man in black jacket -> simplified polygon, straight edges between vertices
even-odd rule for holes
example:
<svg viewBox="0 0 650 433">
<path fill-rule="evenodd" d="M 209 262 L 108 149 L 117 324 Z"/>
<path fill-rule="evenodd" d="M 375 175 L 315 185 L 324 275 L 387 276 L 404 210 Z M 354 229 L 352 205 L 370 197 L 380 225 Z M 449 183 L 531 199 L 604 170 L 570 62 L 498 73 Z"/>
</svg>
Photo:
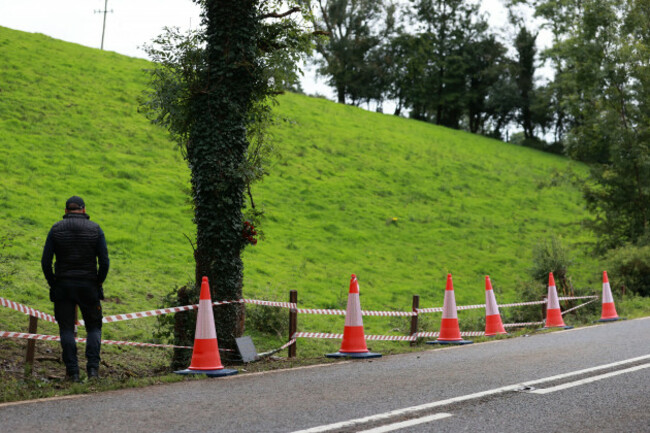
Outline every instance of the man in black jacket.
<svg viewBox="0 0 650 433">
<path fill-rule="evenodd" d="M 84 320 L 87 333 L 86 354 L 88 379 L 97 378 L 100 360 L 101 332 L 103 315 L 100 300 L 104 299 L 102 286 L 109 270 L 109 258 L 104 234 L 99 225 L 89 220 L 83 199 L 76 195 L 67 200 L 64 219 L 54 224 L 48 234 L 41 261 L 42 269 L 50 288 L 50 300 L 54 303 L 55 317 L 59 325 L 63 360 L 66 367 L 67 378 L 73 381 L 79 381 L 79 371 L 76 342 L 74 338 L 75 318 L 75 305 L 79 306 Z M 52 263 L 54 255 L 56 259 L 53 272 Z"/>
</svg>

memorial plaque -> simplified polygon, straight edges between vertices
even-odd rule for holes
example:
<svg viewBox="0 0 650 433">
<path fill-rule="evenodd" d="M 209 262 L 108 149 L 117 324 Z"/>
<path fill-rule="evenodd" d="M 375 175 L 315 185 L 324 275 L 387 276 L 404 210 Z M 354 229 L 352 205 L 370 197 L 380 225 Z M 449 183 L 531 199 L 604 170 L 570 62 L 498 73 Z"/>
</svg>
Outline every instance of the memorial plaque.
<svg viewBox="0 0 650 433">
<path fill-rule="evenodd" d="M 246 363 L 254 361 L 259 359 L 254 345 L 252 340 L 250 336 L 244 336 L 246 337 L 236 338 L 236 344 L 240 354 L 243 362 Z"/>
</svg>

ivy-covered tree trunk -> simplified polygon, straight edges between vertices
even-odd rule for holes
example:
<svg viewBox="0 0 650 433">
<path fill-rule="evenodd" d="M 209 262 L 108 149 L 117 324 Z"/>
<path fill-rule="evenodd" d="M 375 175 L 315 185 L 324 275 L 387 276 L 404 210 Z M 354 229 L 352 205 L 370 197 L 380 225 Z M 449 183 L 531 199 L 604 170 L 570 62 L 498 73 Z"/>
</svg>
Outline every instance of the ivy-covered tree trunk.
<svg viewBox="0 0 650 433">
<path fill-rule="evenodd" d="M 205 88 L 193 96 L 190 108 L 191 115 L 195 120 L 191 129 L 187 149 L 187 160 L 191 170 L 191 179 L 195 208 L 195 222 L 197 226 L 196 267 L 196 283 L 200 287 L 202 276 L 209 277 L 212 300 L 233 300 L 242 298 L 243 266 L 241 255 L 246 242 L 242 235 L 245 179 L 242 170 L 248 146 L 246 131 L 246 118 L 255 84 L 258 25 L 256 0 L 194 0 L 204 6 L 203 18 L 207 37 L 207 69 L 202 79 Z M 244 304 L 230 304 L 215 308 L 215 321 L 220 347 L 235 348 L 235 338 L 241 336 L 244 330 Z"/>
</svg>

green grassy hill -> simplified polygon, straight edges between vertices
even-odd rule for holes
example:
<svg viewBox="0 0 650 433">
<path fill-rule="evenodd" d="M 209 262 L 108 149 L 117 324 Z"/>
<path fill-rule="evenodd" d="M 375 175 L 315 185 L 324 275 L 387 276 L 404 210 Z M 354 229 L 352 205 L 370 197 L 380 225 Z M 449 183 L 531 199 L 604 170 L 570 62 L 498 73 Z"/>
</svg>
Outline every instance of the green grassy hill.
<svg viewBox="0 0 650 433">
<path fill-rule="evenodd" d="M 533 246 L 554 233 L 561 236 L 576 260 L 572 272 L 574 285 L 598 289 L 601 266 L 584 253 L 593 236 L 580 225 L 586 216 L 579 192 L 568 182 L 569 172 L 584 173 L 586 168 L 567 159 L 479 136 L 289 93 L 281 97 L 276 112 L 280 120 L 272 131 L 279 151 L 268 178 L 255 188 L 256 200 L 266 208 L 265 240 L 245 251 L 245 297 L 287 299 L 289 289 L 297 289 L 303 307 L 340 308 L 345 303 L 350 273 L 358 274 L 364 309 L 410 310 L 411 295 L 420 294 L 422 307 L 442 304 L 446 272 L 453 272 L 457 304 L 484 302 L 483 276 L 490 273 L 500 302 L 518 300 L 517 283 L 528 278 Z M 0 296 L 50 312 L 52 308 L 40 267 L 40 255 L 49 227 L 62 216 L 65 199 L 75 193 L 85 198 L 91 218 L 101 224 L 106 233 L 112 266 L 106 285 L 105 315 L 159 308 L 161 295 L 193 278 L 192 249 L 184 235 L 194 236 L 189 198 L 189 172 L 177 148 L 138 112 L 136 99 L 145 86 L 148 62 L 0 27 L 0 233 L 12 235 L 11 255 L 15 272 L 10 282 L 0 289 Z M 105 326 L 106 338 L 150 338 L 152 322 L 148 319 Z M 24 331 L 27 320 L 0 308 L 0 330 Z M 307 331 L 341 331 L 342 319 L 324 318 Z M 379 330 L 386 326 L 371 320 L 371 326 Z"/>
</svg>

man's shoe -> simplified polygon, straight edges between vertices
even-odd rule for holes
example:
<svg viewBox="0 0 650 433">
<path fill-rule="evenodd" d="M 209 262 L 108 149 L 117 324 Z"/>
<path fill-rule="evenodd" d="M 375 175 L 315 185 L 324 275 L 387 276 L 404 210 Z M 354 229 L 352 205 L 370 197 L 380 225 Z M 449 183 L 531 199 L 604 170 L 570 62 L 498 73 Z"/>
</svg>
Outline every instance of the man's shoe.
<svg viewBox="0 0 650 433">
<path fill-rule="evenodd" d="M 79 373 L 66 373 L 66 375 L 65 380 L 71 382 L 76 383 L 80 383 L 81 381 L 79 375 Z"/>
<path fill-rule="evenodd" d="M 91 379 L 99 379 L 98 368 L 94 368 L 90 367 L 92 368 L 88 368 L 88 378 Z"/>
</svg>

